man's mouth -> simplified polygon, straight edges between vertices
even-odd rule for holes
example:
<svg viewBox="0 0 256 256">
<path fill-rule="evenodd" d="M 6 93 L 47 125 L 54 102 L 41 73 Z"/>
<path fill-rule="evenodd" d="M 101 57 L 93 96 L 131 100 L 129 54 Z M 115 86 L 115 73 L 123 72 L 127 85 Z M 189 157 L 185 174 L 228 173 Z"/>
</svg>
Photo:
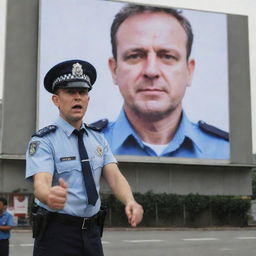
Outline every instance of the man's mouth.
<svg viewBox="0 0 256 256">
<path fill-rule="evenodd" d="M 78 104 L 76 105 L 75 105 L 71 108 L 74 109 L 82 109 L 82 106 Z"/>
<path fill-rule="evenodd" d="M 142 89 L 138 90 L 140 91 L 163 91 L 163 90 L 156 88 L 144 88 Z"/>
<path fill-rule="evenodd" d="M 160 88 L 142 88 L 138 90 L 138 92 L 151 93 L 158 93 L 165 92 L 165 90 Z"/>
</svg>

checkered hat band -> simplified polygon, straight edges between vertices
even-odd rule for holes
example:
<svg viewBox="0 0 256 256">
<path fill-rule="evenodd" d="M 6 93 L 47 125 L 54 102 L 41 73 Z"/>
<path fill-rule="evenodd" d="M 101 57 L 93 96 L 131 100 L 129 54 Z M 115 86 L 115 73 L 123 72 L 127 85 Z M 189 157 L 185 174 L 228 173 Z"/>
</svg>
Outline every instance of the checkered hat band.
<svg viewBox="0 0 256 256">
<path fill-rule="evenodd" d="M 84 80 L 86 82 L 91 86 L 91 84 L 89 76 L 85 75 L 86 74 L 79 76 L 75 76 L 71 74 L 65 74 L 61 76 L 60 76 L 53 81 L 52 88 L 54 89 L 57 84 L 64 82 L 66 82 L 78 79 L 80 80 Z"/>
</svg>

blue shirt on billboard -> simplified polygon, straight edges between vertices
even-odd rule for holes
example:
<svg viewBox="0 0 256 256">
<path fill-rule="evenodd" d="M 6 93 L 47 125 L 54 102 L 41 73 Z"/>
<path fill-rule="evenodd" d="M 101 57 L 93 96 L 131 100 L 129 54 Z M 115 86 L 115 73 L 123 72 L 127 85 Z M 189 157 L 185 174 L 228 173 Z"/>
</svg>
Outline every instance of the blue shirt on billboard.
<svg viewBox="0 0 256 256">
<path fill-rule="evenodd" d="M 192 123 L 187 117 L 183 110 L 180 124 L 172 140 L 160 155 L 164 157 L 202 158 L 203 159 L 229 159 L 230 146 L 229 143 L 228 133 L 217 128 L 200 121 L 197 123 Z M 108 141 L 113 153 L 117 155 L 155 156 L 157 156 L 154 150 L 147 145 L 145 145 L 128 120 L 123 109 L 115 122 L 110 122 L 103 131 L 105 136 Z"/>
<path fill-rule="evenodd" d="M 47 172 L 53 175 L 53 186 L 58 184 L 59 178 L 63 178 L 68 186 L 68 197 L 64 209 L 58 211 L 59 213 L 63 213 L 75 216 L 86 217 L 92 216 L 99 211 L 101 203 L 99 197 L 95 206 L 91 205 L 88 205 L 87 195 L 85 189 L 78 148 L 77 136 L 73 134 L 75 128 L 63 119 L 60 116 L 55 124 L 42 129 L 37 132 L 37 136 L 32 136 L 26 155 L 26 178 L 29 179 L 34 175 L 40 172 Z M 103 166 L 112 162 L 116 163 L 117 162 L 110 149 L 106 140 L 102 134 L 89 128 L 83 124 L 83 127 L 86 132 L 83 138 L 88 155 L 95 183 L 98 193 L 99 193 L 101 175 Z M 54 127 L 53 131 L 48 133 L 40 138 L 40 133 L 44 133 L 44 129 L 53 129 L 50 127 Z M 52 212 L 53 210 L 36 199 L 36 203 Z"/>
<path fill-rule="evenodd" d="M 14 224 L 13 217 L 9 212 L 5 211 L 1 216 L 0 214 L 0 226 L 11 226 L 11 227 L 15 226 Z M 10 237 L 10 231 L 1 231 L 0 229 L 0 240 L 2 240 L 9 239 Z"/>
</svg>

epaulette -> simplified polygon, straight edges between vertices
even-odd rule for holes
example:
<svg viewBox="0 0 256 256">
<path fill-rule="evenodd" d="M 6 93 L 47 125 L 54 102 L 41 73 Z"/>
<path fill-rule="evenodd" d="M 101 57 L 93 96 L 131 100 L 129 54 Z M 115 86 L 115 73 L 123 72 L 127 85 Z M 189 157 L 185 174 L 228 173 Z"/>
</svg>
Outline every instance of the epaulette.
<svg viewBox="0 0 256 256">
<path fill-rule="evenodd" d="M 39 137 L 43 137 L 47 134 L 51 132 L 54 132 L 57 128 L 58 127 L 54 125 L 51 125 L 47 126 L 39 130 L 32 135 L 32 137 L 34 136 Z"/>
<path fill-rule="evenodd" d="M 208 124 L 201 120 L 197 122 L 199 123 L 198 124 L 200 128 L 201 129 L 205 132 L 209 133 L 222 138 L 228 141 L 229 141 L 229 133 L 225 131 L 213 126 Z"/>
<path fill-rule="evenodd" d="M 95 131 L 101 132 L 108 124 L 108 119 L 103 119 L 99 120 L 93 123 L 89 124 L 85 124 L 86 127 Z"/>
</svg>

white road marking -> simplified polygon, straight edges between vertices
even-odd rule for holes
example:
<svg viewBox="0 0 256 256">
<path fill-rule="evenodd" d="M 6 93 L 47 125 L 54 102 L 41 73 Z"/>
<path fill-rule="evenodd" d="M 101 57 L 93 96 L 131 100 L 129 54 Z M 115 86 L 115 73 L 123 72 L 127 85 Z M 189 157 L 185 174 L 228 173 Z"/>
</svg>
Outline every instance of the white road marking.
<svg viewBox="0 0 256 256">
<path fill-rule="evenodd" d="M 20 244 L 21 247 L 30 247 L 34 246 L 34 244 Z"/>
<path fill-rule="evenodd" d="M 256 237 L 238 237 L 235 239 L 244 240 L 251 240 L 256 239 Z"/>
<path fill-rule="evenodd" d="M 102 244 L 110 244 L 110 242 L 106 241 L 102 241 Z"/>
<path fill-rule="evenodd" d="M 19 246 L 22 247 L 32 247 L 35 245 L 32 243 L 30 244 L 11 244 L 8 246 L 13 247 Z"/>
<path fill-rule="evenodd" d="M 217 238 L 186 238 L 181 240 L 185 241 L 215 241 L 220 239 Z"/>
<path fill-rule="evenodd" d="M 151 240 L 123 240 L 123 242 L 136 243 L 141 243 L 156 242 L 163 242 L 163 240 L 153 239 Z"/>
<path fill-rule="evenodd" d="M 218 250 L 223 251 L 233 251 L 235 249 L 227 248 L 221 248 Z"/>
</svg>

